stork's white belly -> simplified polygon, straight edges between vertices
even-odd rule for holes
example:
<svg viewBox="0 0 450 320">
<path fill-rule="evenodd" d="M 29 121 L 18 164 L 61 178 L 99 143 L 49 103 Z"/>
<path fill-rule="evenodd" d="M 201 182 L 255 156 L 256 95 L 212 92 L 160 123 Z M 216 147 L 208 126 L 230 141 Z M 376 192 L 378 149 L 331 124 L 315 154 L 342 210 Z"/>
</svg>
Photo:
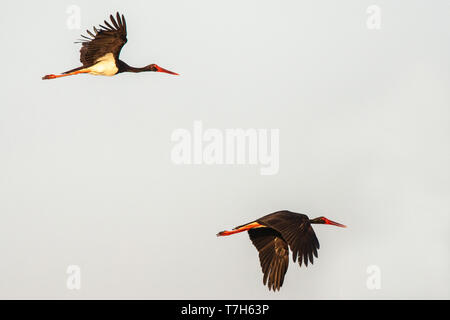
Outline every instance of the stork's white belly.
<svg viewBox="0 0 450 320">
<path fill-rule="evenodd" d="M 89 67 L 89 73 L 95 75 L 112 76 L 116 74 L 118 70 L 117 66 L 116 65 L 114 57 L 112 53 L 109 53 L 104 56 L 96 60 L 96 64 L 92 65 L 94 66 Z"/>
</svg>

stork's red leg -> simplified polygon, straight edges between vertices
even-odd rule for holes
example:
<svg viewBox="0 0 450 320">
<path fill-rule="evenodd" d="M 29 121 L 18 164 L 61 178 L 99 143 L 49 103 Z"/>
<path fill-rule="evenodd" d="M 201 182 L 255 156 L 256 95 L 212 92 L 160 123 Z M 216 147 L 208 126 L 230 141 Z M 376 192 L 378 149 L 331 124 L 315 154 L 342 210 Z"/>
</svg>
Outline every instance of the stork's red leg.
<svg viewBox="0 0 450 320">
<path fill-rule="evenodd" d="M 43 77 L 42 78 L 43 80 L 52 79 L 68 76 L 80 74 L 85 73 L 89 73 L 89 70 L 78 70 L 80 71 L 71 72 L 71 73 L 55 75 L 53 74 L 46 75 Z"/>
<path fill-rule="evenodd" d="M 265 227 L 257 222 L 253 222 L 230 231 L 222 231 L 217 234 L 217 236 L 226 236 L 246 231 L 250 229 L 260 227 Z"/>
</svg>

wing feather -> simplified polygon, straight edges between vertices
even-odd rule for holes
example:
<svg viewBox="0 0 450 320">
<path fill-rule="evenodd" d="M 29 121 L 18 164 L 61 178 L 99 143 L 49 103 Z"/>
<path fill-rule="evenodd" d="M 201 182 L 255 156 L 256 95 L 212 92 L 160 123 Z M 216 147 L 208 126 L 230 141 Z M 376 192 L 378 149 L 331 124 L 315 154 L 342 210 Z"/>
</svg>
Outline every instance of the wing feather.
<svg viewBox="0 0 450 320">
<path fill-rule="evenodd" d="M 309 221 L 309 218 L 305 215 L 287 211 L 280 211 L 265 216 L 257 220 L 257 222 L 273 229 L 280 233 L 282 237 L 288 244 L 293 254 L 292 256 L 294 262 L 298 262 L 301 267 L 303 262 L 306 267 L 309 262 L 313 265 L 314 257 L 318 257 L 319 242 Z"/>
<path fill-rule="evenodd" d="M 269 290 L 279 290 L 282 285 L 288 268 L 289 258 L 288 259 L 289 252 L 288 245 L 279 232 L 270 228 L 256 228 L 248 230 L 249 237 L 259 253 L 260 262 L 263 275 L 263 283 L 268 285 Z"/>
<path fill-rule="evenodd" d="M 81 40 L 82 46 L 80 50 L 80 60 L 84 67 L 89 67 L 96 63 L 98 59 L 109 53 L 113 54 L 117 61 L 121 50 L 127 41 L 127 31 L 124 16 L 120 17 L 119 13 L 117 13 L 117 22 L 113 15 L 110 15 L 112 25 L 105 20 L 106 27 L 101 25 L 98 28 L 93 26 L 94 34 L 90 30 L 86 30 L 87 34 L 93 38 L 89 38 L 83 35 Z"/>
</svg>

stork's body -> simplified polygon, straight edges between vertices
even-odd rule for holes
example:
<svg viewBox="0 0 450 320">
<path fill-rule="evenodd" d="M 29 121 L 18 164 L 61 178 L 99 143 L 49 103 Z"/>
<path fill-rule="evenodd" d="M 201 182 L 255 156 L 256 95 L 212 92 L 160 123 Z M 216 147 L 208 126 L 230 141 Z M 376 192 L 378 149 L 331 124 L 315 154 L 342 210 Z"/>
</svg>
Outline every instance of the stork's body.
<svg viewBox="0 0 450 320">
<path fill-rule="evenodd" d="M 263 280 L 264 285 L 267 283 L 269 290 L 279 290 L 283 283 L 288 267 L 289 248 L 291 249 L 294 263 L 298 260 L 300 267 L 303 261 L 305 266 L 308 266 L 308 262 L 313 263 L 313 256 L 318 257 L 319 242 L 312 228 L 311 224 L 327 224 L 342 227 L 346 226 L 323 217 L 319 217 L 311 220 L 305 215 L 284 210 L 272 213 L 246 224 L 237 227 L 232 230 L 219 232 L 216 236 L 226 236 L 246 231 L 248 231 L 250 239 L 258 251 L 262 270 L 264 275 Z"/>
<path fill-rule="evenodd" d="M 98 59 L 96 64 L 95 64 L 89 68 L 87 68 L 90 72 L 88 73 L 95 75 L 112 76 L 118 73 L 119 69 L 113 56 L 112 53 L 109 53 L 104 56 Z"/>
<path fill-rule="evenodd" d="M 148 71 L 161 72 L 177 75 L 178 74 L 160 67 L 156 64 L 152 64 L 141 68 L 132 67 L 119 59 L 120 51 L 127 41 L 127 34 L 125 16 L 120 16 L 118 12 L 115 19 L 111 14 L 111 24 L 104 20 L 105 26 L 100 25 L 100 29 L 94 28 L 94 34 L 87 29 L 87 32 L 91 38 L 82 35 L 83 39 L 81 40 L 82 46 L 80 50 L 80 61 L 84 64 L 80 67 L 70 70 L 58 75 L 50 74 L 43 77 L 44 80 L 86 73 L 92 75 L 113 76 L 119 73 L 126 72 L 144 72 Z"/>
</svg>

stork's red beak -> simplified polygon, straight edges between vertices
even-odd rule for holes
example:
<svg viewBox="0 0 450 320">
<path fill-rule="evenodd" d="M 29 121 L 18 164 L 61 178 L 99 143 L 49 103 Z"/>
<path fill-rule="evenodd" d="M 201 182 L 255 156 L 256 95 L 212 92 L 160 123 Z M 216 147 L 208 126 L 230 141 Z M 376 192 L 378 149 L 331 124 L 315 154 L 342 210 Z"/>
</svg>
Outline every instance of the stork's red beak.
<svg viewBox="0 0 450 320">
<path fill-rule="evenodd" d="M 325 224 L 327 224 L 336 226 L 346 228 L 346 225 L 341 224 L 337 222 L 335 222 L 326 218 L 324 218 Z"/>
<path fill-rule="evenodd" d="M 156 65 L 155 66 L 155 67 L 157 71 L 158 72 L 162 72 L 174 75 L 180 75 L 176 73 L 160 67 Z"/>
</svg>

